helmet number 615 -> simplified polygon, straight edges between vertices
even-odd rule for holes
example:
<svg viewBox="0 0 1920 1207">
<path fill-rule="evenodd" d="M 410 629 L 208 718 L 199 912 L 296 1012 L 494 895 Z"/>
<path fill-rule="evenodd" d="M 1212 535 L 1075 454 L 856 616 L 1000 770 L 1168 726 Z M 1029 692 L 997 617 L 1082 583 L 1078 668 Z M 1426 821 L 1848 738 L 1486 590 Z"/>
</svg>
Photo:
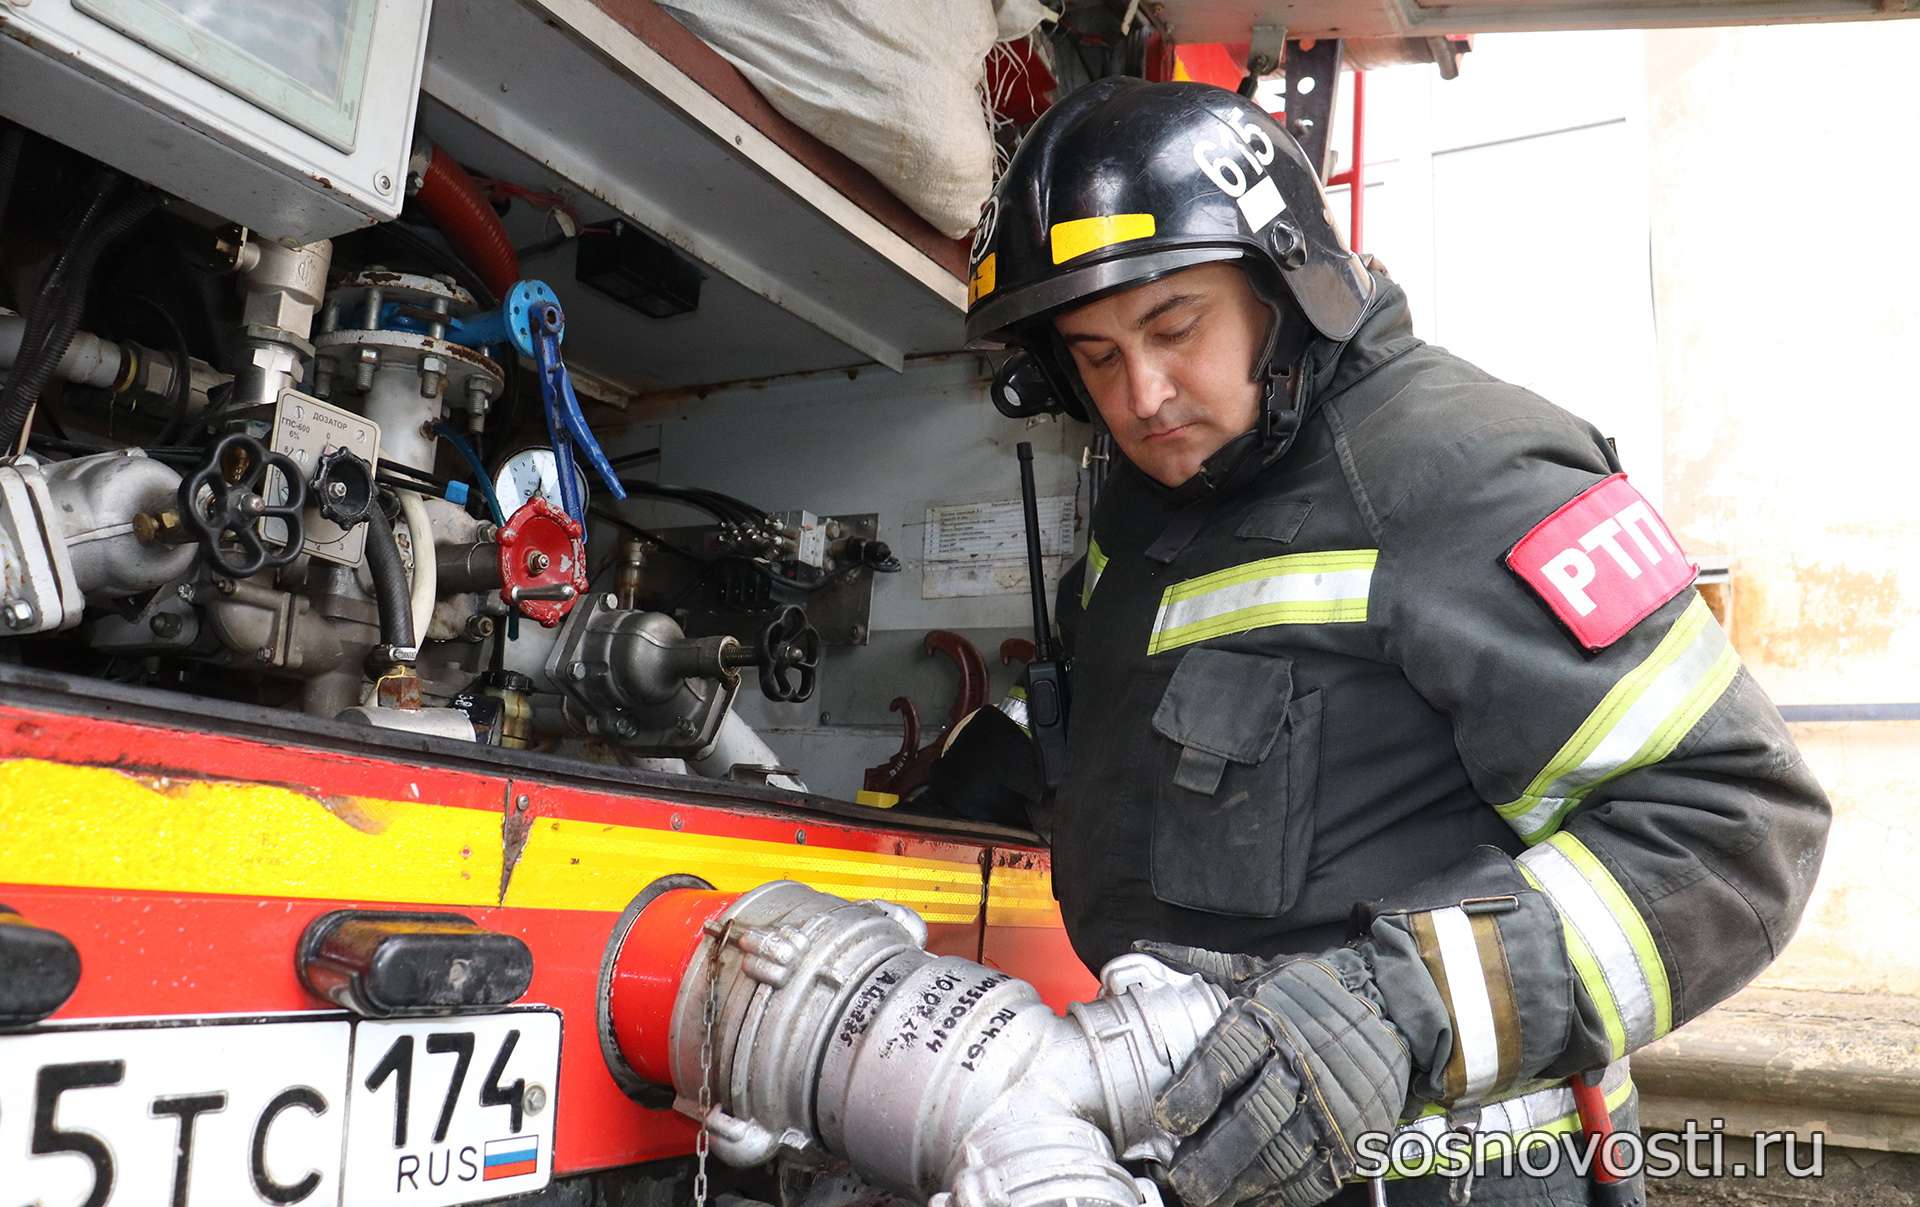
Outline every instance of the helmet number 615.
<svg viewBox="0 0 1920 1207">
<path fill-rule="evenodd" d="M 1216 144 L 1210 140 L 1201 140 L 1194 145 L 1194 156 L 1196 164 L 1215 186 L 1230 197 L 1239 197 L 1248 188 L 1249 176 L 1229 154 L 1215 156 Z M 1229 145 L 1229 150 L 1238 152 L 1246 161 L 1252 175 L 1258 177 L 1275 158 L 1276 149 L 1266 132 L 1251 120 L 1230 122 L 1231 127 L 1239 137 Z"/>
</svg>

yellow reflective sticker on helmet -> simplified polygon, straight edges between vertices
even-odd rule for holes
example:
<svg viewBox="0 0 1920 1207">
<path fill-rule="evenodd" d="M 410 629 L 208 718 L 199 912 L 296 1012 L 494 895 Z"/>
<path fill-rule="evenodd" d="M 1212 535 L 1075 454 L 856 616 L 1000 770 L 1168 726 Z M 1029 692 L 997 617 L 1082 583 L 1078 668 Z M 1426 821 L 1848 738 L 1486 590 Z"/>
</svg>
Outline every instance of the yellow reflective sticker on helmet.
<svg viewBox="0 0 1920 1207">
<path fill-rule="evenodd" d="M 975 269 L 969 285 L 968 303 L 969 307 L 994 290 L 995 284 L 997 253 L 987 253 Z"/>
<path fill-rule="evenodd" d="M 1153 214 L 1134 213 L 1101 216 L 1055 223 L 1050 232 L 1052 260 L 1057 264 L 1118 243 L 1149 237 L 1155 234 L 1156 224 Z"/>
</svg>

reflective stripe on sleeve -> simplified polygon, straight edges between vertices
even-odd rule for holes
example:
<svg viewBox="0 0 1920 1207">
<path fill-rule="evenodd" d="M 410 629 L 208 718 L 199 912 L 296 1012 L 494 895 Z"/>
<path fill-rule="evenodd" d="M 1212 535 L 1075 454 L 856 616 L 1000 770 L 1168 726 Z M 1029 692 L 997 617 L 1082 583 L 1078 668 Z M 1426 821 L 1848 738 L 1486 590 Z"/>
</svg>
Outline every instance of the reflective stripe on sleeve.
<svg viewBox="0 0 1920 1207">
<path fill-rule="evenodd" d="M 1518 1074 L 1520 1051 L 1519 1023 L 1510 972 L 1496 932 L 1497 921 L 1489 914 L 1470 915 L 1457 906 L 1410 915 L 1409 922 L 1420 956 L 1446 1003 L 1452 1031 L 1452 1045 L 1442 1076 L 1447 1101 L 1477 1102 L 1497 1087 L 1505 1088 Z"/>
<path fill-rule="evenodd" d="M 1434 911 L 1433 920 L 1441 958 L 1448 968 L 1455 1046 L 1462 1054 L 1465 1100 L 1477 1099 L 1493 1086 L 1498 1070 L 1500 1052 L 1494 1029 L 1493 1012 L 1470 921 L 1463 911 L 1456 907 Z"/>
<path fill-rule="evenodd" d="M 1664 759 L 1724 693 L 1739 668 L 1739 659 L 1703 600 L 1695 597 L 1652 653 L 1639 665 L 1622 677 L 1518 799 L 1495 808 L 1527 843 L 1538 843 L 1557 831 L 1567 814 L 1594 788 L 1618 776 Z"/>
<path fill-rule="evenodd" d="M 1019 729 L 1030 736 L 1027 697 L 1023 687 L 1016 686 L 1011 688 L 1007 696 L 997 706 L 1001 712 L 1014 722 Z"/>
<path fill-rule="evenodd" d="M 1516 863 L 1530 882 L 1551 899 L 1560 914 L 1576 974 L 1601 1013 L 1615 1058 L 1660 1038 L 1672 1029 L 1671 987 L 1665 968 L 1647 925 L 1621 885 L 1586 845 L 1570 832 L 1562 832 L 1521 854 Z"/>
<path fill-rule="evenodd" d="M 1579 1131 L 1580 1121 L 1570 1088 L 1558 1081 L 1482 1106 L 1474 1140 L 1487 1158 Z M 1389 1145 L 1389 1155 L 1395 1161 L 1386 1176 L 1390 1179 L 1459 1172 L 1434 1153 L 1432 1146 L 1449 1128 L 1444 1109 L 1436 1106 L 1397 1129 L 1395 1139 L 1418 1132 L 1426 1142 Z M 1617 1112 L 1634 1091 L 1627 1060 L 1616 1060 L 1605 1069 L 1600 1084 L 1609 1113 Z M 1399 1153 L 1429 1159 L 1401 1160 Z"/>
<path fill-rule="evenodd" d="M 1378 554 L 1376 550 L 1343 550 L 1284 555 L 1239 565 L 1175 584 L 1165 590 L 1149 643 L 1150 655 L 1218 637 L 1282 624 L 1347 623 L 1366 621 L 1371 578 Z"/>
<path fill-rule="evenodd" d="M 1108 561 L 1107 555 L 1100 548 L 1097 539 L 1090 537 L 1086 557 L 1086 563 L 1080 595 L 1080 604 L 1083 610 L 1087 607 L 1092 595 Z"/>
</svg>

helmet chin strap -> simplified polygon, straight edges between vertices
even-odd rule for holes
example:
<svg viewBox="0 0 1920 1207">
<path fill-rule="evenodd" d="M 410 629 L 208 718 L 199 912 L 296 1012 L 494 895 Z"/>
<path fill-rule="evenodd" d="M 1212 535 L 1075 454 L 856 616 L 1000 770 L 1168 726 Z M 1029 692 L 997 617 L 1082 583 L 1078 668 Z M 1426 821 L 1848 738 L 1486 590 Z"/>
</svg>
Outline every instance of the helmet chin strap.
<svg viewBox="0 0 1920 1207">
<path fill-rule="evenodd" d="M 1253 425 L 1210 455 L 1192 477 L 1171 491 L 1171 499 L 1179 508 L 1147 551 L 1148 558 L 1163 565 L 1171 562 L 1197 535 L 1216 503 L 1238 492 L 1286 454 L 1297 436 L 1310 395 L 1305 355 L 1317 332 L 1298 309 L 1260 288 L 1257 276 L 1254 286 L 1274 315 L 1262 350 L 1255 359 L 1252 377 L 1260 386 L 1259 409 Z"/>
<path fill-rule="evenodd" d="M 1253 380 L 1261 386 L 1258 410 L 1252 427 L 1227 442 L 1204 461 L 1197 472 L 1173 490 L 1172 501 L 1186 508 L 1197 502 L 1234 493 L 1286 453 L 1297 436 L 1308 394 L 1303 356 L 1316 332 L 1302 315 L 1263 295 L 1273 315 L 1264 345 L 1254 364 Z"/>
</svg>

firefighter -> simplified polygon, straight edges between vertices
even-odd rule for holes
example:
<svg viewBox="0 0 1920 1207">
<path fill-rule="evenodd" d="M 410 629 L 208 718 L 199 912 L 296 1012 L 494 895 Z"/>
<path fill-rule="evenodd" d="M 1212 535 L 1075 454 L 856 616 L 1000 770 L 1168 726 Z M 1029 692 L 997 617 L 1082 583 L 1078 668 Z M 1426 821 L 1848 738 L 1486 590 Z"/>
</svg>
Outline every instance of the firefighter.
<svg viewBox="0 0 1920 1207">
<path fill-rule="evenodd" d="M 1695 568 L 1591 425 L 1414 337 L 1404 293 L 1333 230 L 1314 170 L 1278 122 L 1235 94 L 1199 84 L 1104 80 L 1068 95 L 1029 132 L 987 207 L 972 253 L 968 338 L 1013 350 L 993 389 L 1010 414 L 1055 409 L 1104 425 L 1120 455 L 1092 517 L 1087 551 L 1059 588 L 1059 630 L 1070 660 L 1069 773 L 1035 821 L 1051 835 L 1054 886 L 1074 949 L 1091 968 L 1136 948 L 1220 982 L 1231 1005 L 1157 1105 L 1161 1123 L 1181 1141 L 1164 1179 L 1188 1207 L 1251 1201 L 1299 1206 L 1365 1193 L 1357 1175 L 1385 1137 L 1401 1141 L 1392 1201 L 1587 1202 L 1578 1174 L 1499 1176 L 1425 1158 L 1472 1138 L 1494 1155 L 1524 1134 L 1577 1131 L 1569 1075 L 1597 1077 L 1621 1130 L 1637 1117 L 1625 1056 L 1716 1004 L 1764 969 L 1793 933 L 1820 864 L 1830 810 L 1778 715 L 1691 586 Z M 991 759 L 994 732 L 1019 734 L 1017 700 L 956 732 L 934 786 Z M 998 777 L 1034 794 L 1024 755 Z"/>
</svg>

